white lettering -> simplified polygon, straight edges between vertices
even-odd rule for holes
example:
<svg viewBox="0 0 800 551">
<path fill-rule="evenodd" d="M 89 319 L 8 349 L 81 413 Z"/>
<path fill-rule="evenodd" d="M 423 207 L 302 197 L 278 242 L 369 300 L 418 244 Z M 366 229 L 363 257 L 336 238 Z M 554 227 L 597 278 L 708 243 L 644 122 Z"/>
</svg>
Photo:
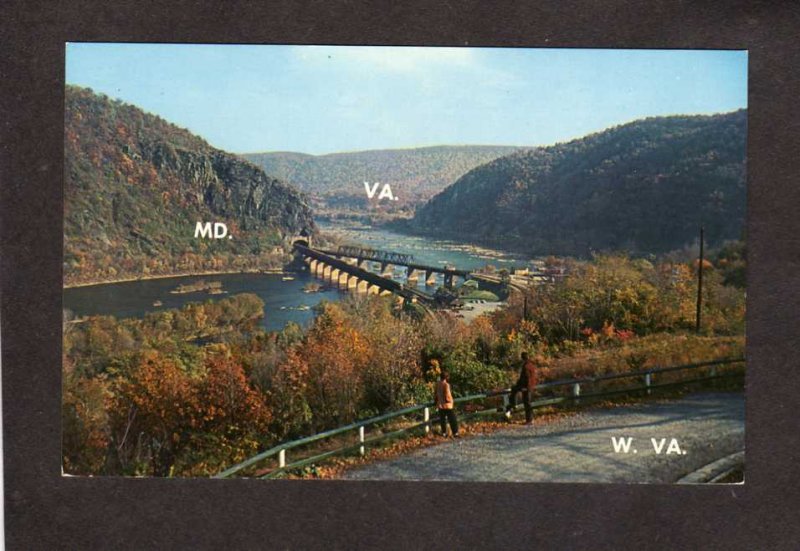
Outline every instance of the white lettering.
<svg viewBox="0 0 800 551">
<path fill-rule="evenodd" d="M 203 223 L 198 221 L 196 224 L 194 235 L 195 238 L 211 238 L 220 239 L 225 238 L 228 234 L 228 230 L 226 224 L 219 222 L 213 222 L 215 223 L 207 222 Z"/>
<path fill-rule="evenodd" d="M 391 189 L 390 184 L 384 184 L 378 197 L 379 200 L 384 199 L 388 199 L 394 201 L 398 200 L 398 197 L 395 197 Z M 374 198 L 378 188 L 381 184 L 377 181 L 371 188 L 369 182 L 364 182 L 365 190 L 369 200 Z"/>
<path fill-rule="evenodd" d="M 198 221 L 196 225 L 194 236 L 196 238 L 200 237 L 203 238 L 208 238 L 212 237 L 212 226 L 210 222 L 203 223 Z"/>
<path fill-rule="evenodd" d="M 395 198 L 392 192 L 389 184 L 385 184 L 378 198 L 379 200 L 384 198 L 388 198 L 390 200 L 395 200 Z"/>
<path fill-rule="evenodd" d="M 214 222 L 214 238 L 218 239 L 223 238 L 227 235 L 228 229 L 227 231 L 227 227 L 224 223 Z"/>
<path fill-rule="evenodd" d="M 373 198 L 377 189 L 380 184 L 377 181 L 371 189 L 368 182 L 364 182 L 365 189 L 367 194 L 368 198 L 371 199 Z"/>
<path fill-rule="evenodd" d="M 612 443 L 615 453 L 629 453 L 631 448 L 632 440 L 631 436 L 627 438 L 621 437 L 618 439 L 615 437 L 611 437 Z"/>
<path fill-rule="evenodd" d="M 661 454 L 661 452 L 666 442 L 666 438 L 662 438 L 657 444 L 656 438 L 652 438 L 650 439 L 656 454 Z"/>
<path fill-rule="evenodd" d="M 678 444 L 677 440 L 673 438 L 671 440 L 666 453 L 669 454 L 675 454 L 682 455 L 683 453 L 681 449 Z"/>
</svg>

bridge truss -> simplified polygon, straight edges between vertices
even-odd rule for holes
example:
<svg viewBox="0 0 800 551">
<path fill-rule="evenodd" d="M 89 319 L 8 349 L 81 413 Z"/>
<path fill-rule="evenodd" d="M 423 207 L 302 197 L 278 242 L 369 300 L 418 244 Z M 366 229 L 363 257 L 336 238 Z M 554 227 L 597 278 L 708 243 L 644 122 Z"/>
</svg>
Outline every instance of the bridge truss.
<svg viewBox="0 0 800 551">
<path fill-rule="evenodd" d="M 383 263 L 407 265 L 413 263 L 413 255 L 406 254 L 389 251 L 385 251 L 354 246 L 339 246 L 337 252 L 338 255 L 354 258 L 375 261 Z"/>
</svg>

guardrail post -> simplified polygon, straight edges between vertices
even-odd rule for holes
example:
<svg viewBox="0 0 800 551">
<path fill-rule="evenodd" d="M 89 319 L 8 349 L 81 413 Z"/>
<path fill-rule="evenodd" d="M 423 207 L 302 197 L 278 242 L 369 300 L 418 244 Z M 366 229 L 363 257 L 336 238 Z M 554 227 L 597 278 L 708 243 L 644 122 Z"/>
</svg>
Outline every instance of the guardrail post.
<svg viewBox="0 0 800 551">
<path fill-rule="evenodd" d="M 343 448 L 293 463 L 295 465 L 326 457 L 344 450 L 350 451 L 355 447 L 359 448 L 361 455 L 366 453 L 365 426 L 392 419 L 422 410 L 424 415 L 426 432 L 432 432 L 430 407 L 423 404 L 418 405 L 357 422 L 322 433 L 279 444 L 215 475 L 215 478 L 227 478 L 261 461 L 269 459 L 273 462 L 276 455 L 279 469 L 283 469 L 287 466 L 286 451 L 299 445 L 317 441 L 342 434 L 351 434 L 352 429 L 359 428 L 359 442 L 357 446 L 348 445 Z M 649 396 L 653 387 L 658 386 L 653 384 L 653 377 L 661 373 L 700 368 L 710 368 L 709 372 L 715 377 L 721 371 L 725 374 L 724 364 L 745 362 L 745 358 L 731 358 L 723 360 L 704 362 L 679 366 L 661 367 L 652 367 L 647 370 L 613 374 L 580 380 L 595 384 L 600 381 L 623 378 L 637 379 L 644 376 L 645 390 Z M 568 403 L 570 398 L 577 404 L 580 399 L 580 382 L 575 379 L 566 379 L 544 384 L 544 388 L 557 387 L 561 389 L 571 386 L 571 396 L 562 390 L 555 399 L 541 400 L 547 404 Z M 459 403 L 469 401 L 502 395 L 504 408 L 508 408 L 510 401 L 508 390 L 457 399 Z M 409 429 L 403 429 L 390 433 L 393 435 L 404 433 Z M 609 394 L 590 392 L 589 397 L 599 396 Z M 643 389 L 636 387 L 623 390 L 623 392 Z M 674 384 L 665 381 L 664 385 Z M 374 436 L 377 441 L 381 436 Z"/>
</svg>

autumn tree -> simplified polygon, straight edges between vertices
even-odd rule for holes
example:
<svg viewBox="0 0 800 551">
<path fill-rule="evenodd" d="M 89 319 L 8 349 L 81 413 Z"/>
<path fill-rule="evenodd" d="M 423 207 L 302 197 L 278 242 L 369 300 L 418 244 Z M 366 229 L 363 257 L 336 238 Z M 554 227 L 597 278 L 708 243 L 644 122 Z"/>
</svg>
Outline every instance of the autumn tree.
<svg viewBox="0 0 800 551">
<path fill-rule="evenodd" d="M 162 357 L 156 352 L 148 352 L 129 374 L 116 380 L 114 386 L 114 398 L 110 413 L 114 444 L 119 464 L 124 472 L 139 472 L 147 462 L 150 474 L 157 476 L 169 476 L 178 456 L 191 441 L 192 430 L 198 426 L 199 400 L 196 383 L 171 359 Z"/>
<path fill-rule="evenodd" d="M 270 439 L 269 428 L 271 414 L 263 394 L 251 387 L 240 363 L 232 357 L 228 348 L 223 345 L 216 345 L 208 348 L 205 364 L 206 375 L 195 383 L 197 408 L 196 417 L 191 421 L 192 444 L 179 460 L 182 473 L 205 475 L 217 472 L 224 466 L 241 461 L 257 452 L 260 444 Z"/>
<path fill-rule="evenodd" d="M 64 357 L 62 365 L 62 403 L 61 408 L 62 430 L 62 455 L 64 472 L 85 475 L 102 472 L 105 466 L 110 440 L 109 417 L 106 408 L 106 403 L 111 396 L 105 376 L 90 378 L 82 377 L 75 370 L 69 358 Z"/>
<path fill-rule="evenodd" d="M 363 389 L 361 382 L 361 375 L 368 361 L 370 352 L 368 342 L 361 333 L 350 324 L 340 306 L 333 303 L 323 303 L 320 308 L 317 317 L 308 332 L 302 351 L 302 359 L 308 366 L 309 388 L 308 386 L 309 404 L 315 417 L 314 424 L 317 429 L 341 425 L 355 420 L 358 414 L 358 405 L 361 401 Z"/>
<path fill-rule="evenodd" d="M 271 380 L 270 402 L 273 419 L 271 431 L 280 439 L 303 434 L 306 430 L 311 430 L 312 410 L 308 397 L 309 377 L 309 366 L 302 353 L 301 346 L 296 346 L 289 349 L 285 360 L 277 365 L 274 375 Z"/>
<path fill-rule="evenodd" d="M 362 375 L 364 398 L 362 409 L 377 413 L 405 406 L 417 401 L 426 401 L 429 397 L 423 395 L 424 389 L 420 388 L 423 383 L 421 363 L 422 340 L 418 324 L 404 315 L 393 312 L 390 299 L 375 298 L 368 300 L 361 300 L 362 307 L 351 314 L 352 322 L 366 339 L 369 350 L 368 360 Z"/>
</svg>

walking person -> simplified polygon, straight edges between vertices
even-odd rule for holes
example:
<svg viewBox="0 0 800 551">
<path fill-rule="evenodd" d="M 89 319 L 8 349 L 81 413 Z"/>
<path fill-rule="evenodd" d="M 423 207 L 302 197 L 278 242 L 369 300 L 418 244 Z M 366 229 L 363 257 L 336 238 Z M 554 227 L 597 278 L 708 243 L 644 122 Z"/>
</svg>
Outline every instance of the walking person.
<svg viewBox="0 0 800 551">
<path fill-rule="evenodd" d="M 448 378 L 448 372 L 442 371 L 440 375 L 440 379 L 437 385 L 435 395 L 435 404 L 438 410 L 441 429 L 443 436 L 447 436 L 447 424 L 449 423 L 453 437 L 459 437 L 459 430 L 458 421 L 454 409 L 454 403 Z"/>
<path fill-rule="evenodd" d="M 526 424 L 531 424 L 533 420 L 533 413 L 531 405 L 531 399 L 535 391 L 537 380 L 536 365 L 529 357 L 528 352 L 523 352 L 521 356 L 522 360 L 522 365 L 518 379 L 514 386 L 511 389 L 509 404 L 505 414 L 508 421 L 511 419 L 511 413 L 516 404 L 516 399 L 517 393 L 522 392 L 523 400 L 525 411 Z"/>
</svg>

